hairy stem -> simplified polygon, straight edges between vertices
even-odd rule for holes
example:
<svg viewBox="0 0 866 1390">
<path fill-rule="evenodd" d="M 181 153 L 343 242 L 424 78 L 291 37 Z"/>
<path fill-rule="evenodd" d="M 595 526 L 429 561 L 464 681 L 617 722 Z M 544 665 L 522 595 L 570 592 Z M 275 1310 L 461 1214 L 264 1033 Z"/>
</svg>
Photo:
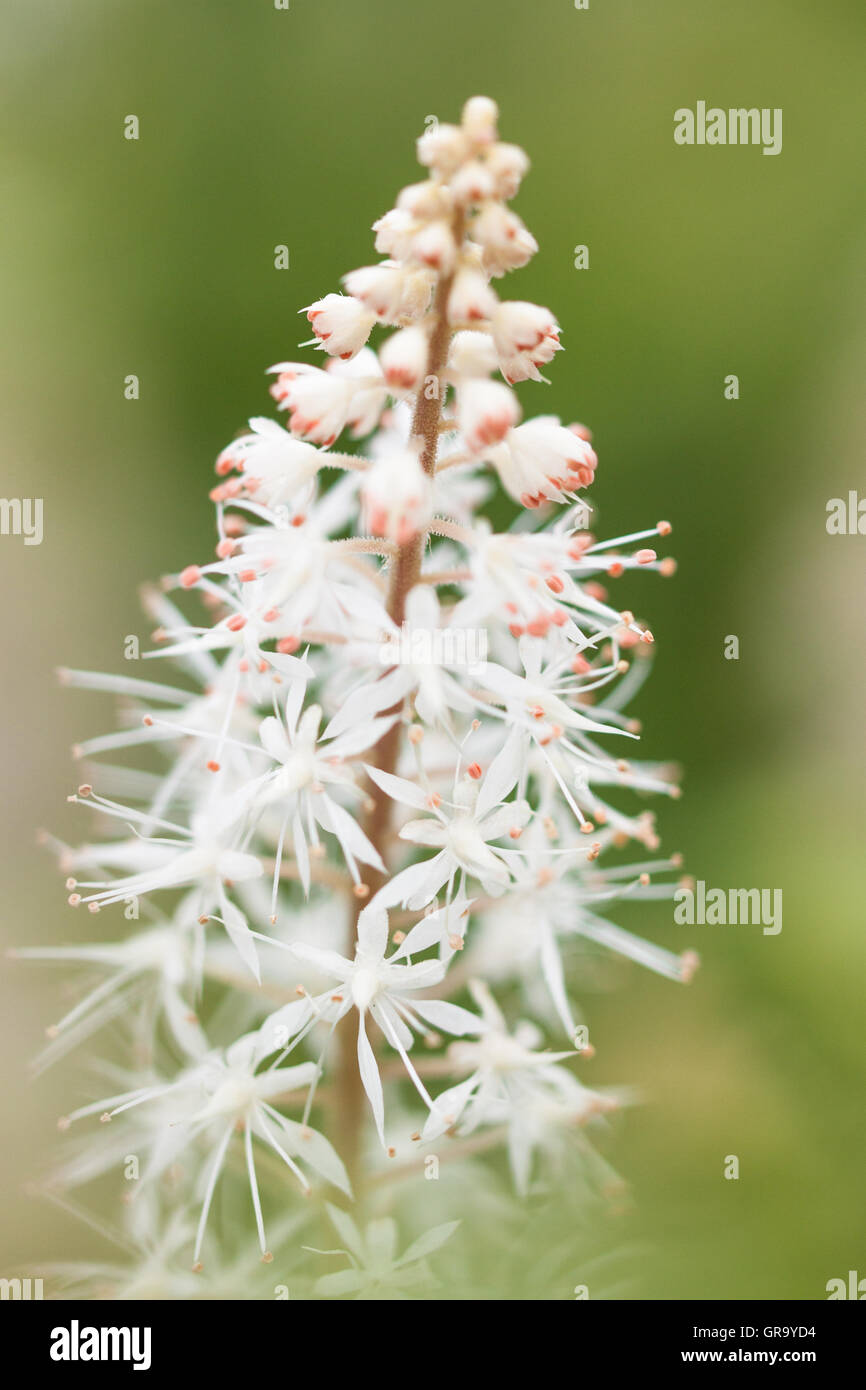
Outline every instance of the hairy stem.
<svg viewBox="0 0 866 1390">
<path fill-rule="evenodd" d="M 418 392 L 412 427 L 412 437 L 421 441 L 421 466 L 431 478 L 435 475 L 444 389 L 441 384 L 451 338 L 446 309 L 454 274 L 440 277 L 434 303 L 424 385 Z M 337 1099 L 341 1154 L 353 1183 L 357 1177 L 366 1103 L 356 1055 L 356 1040 L 349 1014 L 338 1031 Z M 427 533 L 423 531 L 398 549 L 391 566 L 387 610 L 397 628 L 403 625 L 408 594 L 419 579 Z M 376 786 L 371 787 L 371 804 L 363 823 L 364 832 L 383 857 L 390 830 L 390 799 Z M 388 773 L 395 772 L 403 730 L 398 719 L 371 752 L 370 764 Z M 347 957 L 354 957 L 357 934 L 357 920 L 363 901 L 352 906 L 348 930 Z M 367 874 L 367 885 L 372 896 L 386 881 L 381 873 L 371 868 Z M 455 217 L 453 232 L 458 246 L 463 239 L 462 217 Z M 436 391 L 428 390 L 432 379 Z"/>
</svg>

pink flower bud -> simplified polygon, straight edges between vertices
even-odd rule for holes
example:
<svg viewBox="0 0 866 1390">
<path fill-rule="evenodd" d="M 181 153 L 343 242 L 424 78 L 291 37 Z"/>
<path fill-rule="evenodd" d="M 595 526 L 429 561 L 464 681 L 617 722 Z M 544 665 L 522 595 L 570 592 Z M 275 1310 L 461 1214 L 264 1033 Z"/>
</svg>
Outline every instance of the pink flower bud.
<svg viewBox="0 0 866 1390">
<path fill-rule="evenodd" d="M 428 339 L 423 329 L 417 326 L 411 326 L 393 334 L 383 343 L 379 356 L 385 379 L 389 386 L 398 391 L 416 391 L 420 385 L 426 368 L 428 352 Z"/>
<path fill-rule="evenodd" d="M 556 417 L 537 417 L 510 431 L 504 443 L 495 447 L 488 455 L 507 490 L 524 506 L 536 507 L 544 500 L 563 501 L 576 490 L 592 482 L 598 459 L 589 445 L 560 424 Z"/>
<path fill-rule="evenodd" d="M 452 196 L 456 205 L 461 206 L 477 205 L 492 197 L 495 191 L 495 180 L 485 165 L 478 160 L 470 160 L 453 177 L 450 185 Z"/>
<path fill-rule="evenodd" d="M 474 144 L 483 146 L 491 144 L 495 141 L 497 132 L 498 110 L 496 102 L 489 98 L 480 96 L 468 99 L 463 108 L 461 120 L 463 129 Z"/>
<path fill-rule="evenodd" d="M 494 181 L 494 192 L 496 197 L 503 200 L 508 200 L 514 197 L 519 189 L 522 179 L 528 171 L 530 164 L 528 157 L 520 147 L 512 144 L 496 143 L 487 154 L 486 166 Z"/>
<path fill-rule="evenodd" d="M 487 333 L 466 330 L 455 334 L 451 344 L 448 362 L 452 373 L 457 377 L 487 377 L 498 368 L 498 358 L 492 337 Z"/>
<path fill-rule="evenodd" d="M 411 240 L 408 251 L 410 257 L 440 274 L 450 274 L 456 260 L 457 250 L 448 222 L 439 220 L 431 222 L 422 228 Z"/>
<path fill-rule="evenodd" d="M 368 311 L 355 298 L 332 293 L 307 307 L 306 312 L 314 333 L 321 346 L 329 355 L 348 358 L 353 356 L 365 345 L 375 321 L 375 315 Z"/>
<path fill-rule="evenodd" d="M 511 428 L 517 424 L 520 417 L 520 408 L 515 394 L 503 383 L 475 378 L 467 381 L 458 387 L 457 398 L 457 419 L 467 447 L 471 453 L 478 453 L 502 440 Z"/>
<path fill-rule="evenodd" d="M 456 274 L 448 300 L 447 311 L 449 322 L 454 325 L 487 321 L 495 311 L 499 302 L 495 293 L 490 287 L 485 276 L 481 271 L 470 268 L 462 268 Z"/>
<path fill-rule="evenodd" d="M 376 232 L 375 248 L 378 253 L 401 260 L 407 257 L 412 238 L 418 230 L 418 223 L 416 218 L 403 209 L 395 208 L 386 213 L 373 224 L 373 231 Z"/>
<path fill-rule="evenodd" d="M 469 140 L 465 132 L 459 127 L 447 124 L 438 124 L 425 132 L 418 140 L 416 147 L 418 161 L 426 167 L 431 168 L 441 175 L 447 177 L 454 173 L 468 156 L 470 148 Z"/>
<path fill-rule="evenodd" d="M 346 289 L 380 320 L 393 323 L 420 317 L 428 308 L 434 279 L 429 272 L 414 272 L 388 261 L 380 265 L 364 267 L 349 273 L 344 278 Z"/>
<path fill-rule="evenodd" d="M 424 473 L 418 454 L 413 450 L 407 449 L 402 452 L 384 455 L 377 460 L 365 475 L 361 489 L 366 525 L 372 533 L 386 538 L 399 545 L 404 545 L 414 538 L 428 521 L 431 514 L 431 479 Z"/>
<path fill-rule="evenodd" d="M 501 204 L 493 202 L 488 204 L 479 214 L 472 224 L 472 236 L 483 248 L 482 266 L 489 274 L 497 277 L 525 265 L 539 248 L 536 240 L 528 231 L 519 217 Z"/>
<path fill-rule="evenodd" d="M 531 379 L 540 380 L 539 366 L 548 363 L 561 347 L 558 337 L 559 328 L 549 310 L 529 302 L 507 301 L 500 303 L 491 320 L 491 329 L 502 373 L 510 383 Z"/>
<path fill-rule="evenodd" d="M 451 199 L 447 186 L 432 180 L 428 180 L 403 188 L 397 198 L 395 207 L 410 214 L 413 219 L 425 221 L 447 217 L 451 211 Z"/>
<path fill-rule="evenodd" d="M 275 397 L 289 411 L 289 424 L 292 434 L 326 446 L 332 444 L 346 425 L 355 388 L 352 382 L 339 379 L 335 374 L 303 364 L 285 363 L 274 369 L 280 373 L 272 390 Z"/>
</svg>

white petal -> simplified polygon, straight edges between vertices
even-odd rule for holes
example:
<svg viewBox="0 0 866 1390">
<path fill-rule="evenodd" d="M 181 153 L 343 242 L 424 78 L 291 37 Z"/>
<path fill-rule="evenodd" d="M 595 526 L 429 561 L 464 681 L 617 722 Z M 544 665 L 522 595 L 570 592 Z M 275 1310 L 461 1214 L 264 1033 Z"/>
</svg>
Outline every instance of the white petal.
<svg viewBox="0 0 866 1390">
<path fill-rule="evenodd" d="M 445 965 L 437 957 L 410 965 L 397 964 L 392 966 L 386 962 L 385 977 L 389 992 L 397 995 L 411 991 L 430 988 L 439 983 L 445 976 Z"/>
<path fill-rule="evenodd" d="M 446 854 L 439 854 L 428 860 L 409 866 L 396 875 L 376 896 L 386 906 L 392 906 L 399 903 L 404 906 L 410 901 L 420 907 L 425 906 L 435 895 L 438 890 L 447 879 L 450 872 L 450 862 Z"/>
<path fill-rule="evenodd" d="M 370 1012 L 377 1024 L 390 1042 L 396 1036 L 404 1050 L 408 1051 L 412 1048 L 414 1041 L 412 1032 L 399 1016 L 394 1009 L 384 1001 L 372 1004 Z"/>
<path fill-rule="evenodd" d="M 569 1037 L 573 1038 L 576 1030 L 566 993 L 562 962 L 558 946 L 553 932 L 547 922 L 542 922 L 541 927 L 540 956 L 543 974 L 560 1019 Z"/>
<path fill-rule="evenodd" d="M 476 815 L 481 818 L 506 798 L 515 785 L 519 777 L 524 759 L 525 736 L 519 726 L 513 726 L 503 746 L 490 764 L 479 792 L 476 807 Z"/>
<path fill-rule="evenodd" d="M 292 836 L 294 852 L 300 878 L 304 891 L 305 896 L 309 897 L 311 880 L 309 851 L 300 814 L 296 812 L 292 821 Z"/>
<path fill-rule="evenodd" d="M 270 1015 L 262 1024 L 257 1034 L 254 1057 L 256 1064 L 271 1053 L 281 1050 L 302 1028 L 309 1018 L 311 1005 L 307 998 L 302 998 L 285 1005 Z"/>
<path fill-rule="evenodd" d="M 491 841 L 500 838 L 506 834 L 513 828 L 523 828 L 531 817 L 532 813 L 530 805 L 524 800 L 507 803 L 481 821 L 479 829 L 485 841 Z"/>
<path fill-rule="evenodd" d="M 325 732 L 325 738 L 332 738 L 350 728 L 357 723 L 394 706 L 401 700 L 413 682 L 411 674 L 406 667 L 394 667 L 378 680 L 361 686 L 349 693 L 341 709 L 334 715 Z"/>
<path fill-rule="evenodd" d="M 301 673 L 291 682 L 285 701 L 285 714 L 286 726 L 292 735 L 296 730 L 298 721 L 306 693 L 308 681 L 305 674 Z"/>
<path fill-rule="evenodd" d="M 262 745 L 274 760 L 281 763 L 285 763 L 291 755 L 291 749 L 285 729 L 281 721 L 274 716 L 269 716 L 262 721 L 259 730 L 259 734 Z"/>
<path fill-rule="evenodd" d="M 323 796 L 319 805 L 315 806 L 316 818 L 324 828 L 331 829 L 338 839 L 347 857 L 353 855 L 363 862 L 371 865 L 381 872 L 385 872 L 385 866 L 378 852 L 350 814 L 330 798 Z"/>
<path fill-rule="evenodd" d="M 365 770 L 370 777 L 391 799 L 421 810 L 429 810 L 428 795 L 422 788 L 410 781 L 365 764 Z"/>
<path fill-rule="evenodd" d="M 384 1126 L 384 1099 L 381 1080 L 372 1047 L 366 1035 L 363 1012 L 359 1015 L 358 1058 L 361 1080 L 370 1102 L 378 1134 L 384 1148 L 385 1145 Z"/>
<path fill-rule="evenodd" d="M 261 978 L 255 943 L 244 914 L 224 896 L 220 904 L 222 918 L 229 936 L 244 962 L 252 972 L 260 985 Z"/>
<path fill-rule="evenodd" d="M 322 751 L 330 757 L 352 757 L 376 744 L 379 740 L 395 722 L 397 716 L 374 718 L 363 721 L 356 727 L 335 738 L 332 742 L 325 744 Z"/>
<path fill-rule="evenodd" d="M 447 913 L 442 909 L 424 917 L 409 931 L 390 959 L 394 960 L 420 953 L 431 946 L 440 944 L 447 921 Z"/>
<path fill-rule="evenodd" d="M 479 1018 L 466 1009 L 444 1000 L 413 1000 L 412 1007 L 423 1019 L 435 1028 L 456 1036 L 472 1035 L 484 1031 L 485 1026 Z"/>
<path fill-rule="evenodd" d="M 399 831 L 400 838 L 414 843 L 442 848 L 446 844 L 448 836 L 448 827 L 432 817 L 408 822 Z"/>
<path fill-rule="evenodd" d="M 358 944 L 364 955 L 379 959 L 383 958 L 387 947 L 388 937 L 388 913 L 374 898 L 359 914 L 357 926 Z"/>
<path fill-rule="evenodd" d="M 307 1163 L 318 1174 L 347 1194 L 352 1193 L 348 1175 L 342 1161 L 328 1140 L 318 1131 L 280 1116 L 280 1133 L 286 1140 L 286 1151 L 292 1156 L 296 1156 Z M 270 1112 L 270 1118 L 275 1121 L 279 1112 Z"/>
<path fill-rule="evenodd" d="M 354 968 L 351 962 L 335 951 L 314 946 L 304 942 L 292 942 L 290 948 L 291 954 L 320 968 L 325 974 L 330 975 L 340 980 L 344 980 L 350 977 Z"/>
<path fill-rule="evenodd" d="M 479 1076 L 476 1072 L 466 1080 L 443 1092 L 434 1100 L 434 1106 L 423 1128 L 422 1135 L 425 1139 L 437 1137 L 457 1123 L 462 1113 L 479 1083 Z"/>
</svg>

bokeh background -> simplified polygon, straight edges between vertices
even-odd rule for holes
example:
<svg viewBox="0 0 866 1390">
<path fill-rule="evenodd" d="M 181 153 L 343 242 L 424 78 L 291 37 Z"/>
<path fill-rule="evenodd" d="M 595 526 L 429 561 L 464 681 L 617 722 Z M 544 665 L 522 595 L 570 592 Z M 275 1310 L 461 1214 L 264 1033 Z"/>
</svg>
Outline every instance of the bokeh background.
<svg viewBox="0 0 866 1390">
<path fill-rule="evenodd" d="M 865 484 L 863 461 L 864 298 L 863 69 L 866 11 L 858 0 L 595 0 L 582 12 L 568 0 L 293 0 L 285 12 L 266 0 L 6 0 L 0 46 L 2 162 L 0 430 L 3 496 L 43 496 L 46 534 L 39 548 L 3 536 L 3 918 L 7 943 L 67 940 L 76 931 L 52 859 L 34 843 L 37 826 L 78 833 L 64 796 L 76 784 L 69 744 L 111 726 L 111 702 L 57 688 L 56 665 L 118 668 L 124 634 L 147 632 L 136 602 L 137 584 L 206 554 L 213 540 L 207 491 L 215 454 L 249 415 L 268 408 L 263 368 L 294 353 L 305 326 L 295 312 L 373 256 L 369 225 L 418 174 L 412 146 L 428 114 L 454 120 L 466 96 L 482 91 L 500 101 L 502 134 L 529 149 L 534 165 L 516 204 L 542 251 L 504 292 L 551 305 L 568 349 L 553 363 L 551 388 L 522 387 L 524 407 L 590 423 L 601 460 L 594 498 L 608 536 L 669 517 L 680 571 L 673 581 L 637 575 L 616 593 L 650 621 L 658 641 L 655 670 L 639 701 L 648 755 L 677 757 L 686 770 L 684 799 L 661 808 L 663 843 L 711 885 L 783 889 L 784 929 L 675 927 L 664 904 L 619 918 L 665 945 L 697 947 L 704 966 L 688 990 L 633 969 L 583 1000 L 598 1051 L 593 1078 L 635 1083 L 646 1099 L 620 1126 L 608 1155 L 633 1187 L 634 1206 L 609 1237 L 631 1249 L 632 1291 L 654 1298 L 823 1298 L 826 1280 L 866 1266 L 863 839 L 866 538 L 826 534 L 826 501 Z M 98 1237 L 24 1192 L 49 1164 L 77 1070 L 74 1057 L 33 1084 L 25 1069 L 58 1005 L 57 975 L 3 962 L 0 1274 L 45 1260 L 106 1253 Z M 784 151 L 773 159 L 754 148 L 678 148 L 672 138 L 674 109 L 707 104 L 784 108 Z M 123 139 L 125 115 L 140 117 L 140 141 Z M 126 374 L 140 376 L 140 400 L 123 399 Z M 274 269 L 275 244 L 290 247 L 290 270 Z M 575 245 L 589 246 L 589 270 L 573 269 Z M 740 400 L 723 397 L 728 373 L 740 377 Z M 727 635 L 740 637 L 739 661 L 723 658 Z M 739 1181 L 722 1178 L 729 1154 L 740 1159 Z"/>
</svg>

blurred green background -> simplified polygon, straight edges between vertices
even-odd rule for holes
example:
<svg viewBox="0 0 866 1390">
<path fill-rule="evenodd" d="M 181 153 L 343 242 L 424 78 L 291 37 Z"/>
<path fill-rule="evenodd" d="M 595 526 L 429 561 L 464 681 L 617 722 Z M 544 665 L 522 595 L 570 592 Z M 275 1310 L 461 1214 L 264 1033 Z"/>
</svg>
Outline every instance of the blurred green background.
<svg viewBox="0 0 866 1390">
<path fill-rule="evenodd" d="M 59 663 L 116 669 L 125 633 L 145 633 L 135 587 L 210 550 L 212 458 L 249 415 L 268 410 L 263 368 L 295 353 L 306 326 L 295 312 L 373 256 L 369 225 L 419 173 L 412 148 L 428 114 L 455 120 L 466 97 L 480 91 L 500 101 L 502 134 L 529 150 L 534 167 L 516 203 L 542 251 L 502 292 L 551 306 L 568 350 L 551 365 L 552 387 L 522 387 L 523 408 L 589 422 L 599 451 L 598 531 L 609 536 L 669 517 L 680 571 L 672 582 L 636 575 L 615 590 L 656 632 L 657 666 L 639 701 L 648 756 L 675 756 L 687 769 L 683 800 L 659 808 L 664 847 L 683 851 L 689 871 L 713 885 L 783 888 L 784 929 L 676 927 L 663 904 L 619 918 L 671 947 L 696 946 L 704 966 L 688 990 L 633 969 L 615 973 L 617 987 L 583 998 L 598 1054 L 592 1079 L 638 1084 L 647 1100 L 622 1122 L 608 1155 L 634 1188 L 635 1208 L 610 1235 L 638 1246 L 636 1291 L 653 1298 L 823 1298 L 826 1280 L 866 1266 L 863 840 L 866 538 L 826 535 L 825 502 L 863 483 L 864 308 L 863 59 L 866 13 L 859 0 L 594 1 L 582 12 L 568 0 L 295 0 L 282 12 L 269 0 L 7 0 L 2 19 L 2 495 L 44 497 L 44 544 L 0 538 L 4 593 L 4 935 L 10 943 L 62 941 L 75 930 L 52 859 L 34 846 L 35 827 L 81 833 L 63 799 L 76 780 L 68 744 L 111 726 L 111 702 L 58 690 L 52 672 Z M 49 1163 L 77 1069 L 74 1057 L 33 1085 L 24 1070 L 57 1006 L 57 980 L 33 967 L 5 966 L 2 997 L 3 1149 L 0 1159 L 1 1274 L 50 1258 L 105 1252 L 97 1237 L 21 1192 Z M 784 151 L 771 159 L 755 148 L 680 148 L 672 140 L 674 109 L 708 105 L 784 108 Z M 126 374 L 140 376 L 141 400 L 123 400 Z M 727 1154 L 740 1157 L 740 1181 L 723 1180 Z M 139 142 L 122 138 L 127 114 L 140 117 Z M 740 636 L 740 660 L 723 659 L 726 635 Z M 290 247 L 290 270 L 273 268 L 276 244 Z M 575 245 L 589 246 L 589 270 L 573 269 Z M 740 400 L 723 398 L 728 373 L 740 377 Z"/>
</svg>

